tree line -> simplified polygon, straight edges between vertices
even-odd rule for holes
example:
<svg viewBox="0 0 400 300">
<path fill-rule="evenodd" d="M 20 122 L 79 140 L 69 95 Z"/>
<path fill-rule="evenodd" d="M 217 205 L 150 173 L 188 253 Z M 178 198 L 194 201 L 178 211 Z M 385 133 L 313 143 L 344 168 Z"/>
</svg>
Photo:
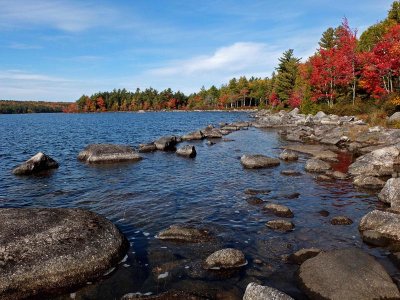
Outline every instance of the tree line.
<svg viewBox="0 0 400 300">
<path fill-rule="evenodd" d="M 32 101 L 24 101 L 4 100 L 0 100 L 0 114 L 13 114 L 36 113 L 51 113 L 62 112 L 67 109 L 70 103 L 56 102 Z"/>
<path fill-rule="evenodd" d="M 160 91 L 150 88 L 133 92 L 122 89 L 114 90 L 110 92 L 99 92 L 90 96 L 84 95 L 66 109 L 65 112 L 126 111 L 175 109 L 221 109 L 244 108 L 257 106 L 278 108 L 299 107 L 304 111 L 310 112 L 323 104 L 327 109 L 345 105 L 359 107 L 366 103 L 388 107 L 394 111 L 400 107 L 400 1 L 394 1 L 385 19 L 371 26 L 358 37 L 356 29 L 352 29 L 345 18 L 337 28 L 329 28 L 323 33 L 319 43 L 319 47 L 314 54 L 303 62 L 301 58 L 295 57 L 293 48 L 285 51 L 279 59 L 278 65 L 270 77 L 262 78 L 250 77 L 234 78 L 220 87 L 212 86 L 207 89 L 203 87 L 197 92 L 187 96 L 179 91 L 175 92 L 170 89 Z"/>
</svg>

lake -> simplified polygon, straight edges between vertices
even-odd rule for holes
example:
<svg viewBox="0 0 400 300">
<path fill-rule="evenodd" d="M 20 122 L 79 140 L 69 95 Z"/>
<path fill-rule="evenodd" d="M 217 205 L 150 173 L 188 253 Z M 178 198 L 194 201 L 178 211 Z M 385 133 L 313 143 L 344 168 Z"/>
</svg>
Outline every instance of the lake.
<svg viewBox="0 0 400 300">
<path fill-rule="evenodd" d="M 164 135 L 180 135 L 221 122 L 248 120 L 249 114 L 241 112 L 150 112 L 144 113 L 57 114 L 0 115 L 0 207 L 77 207 L 94 211 L 106 217 L 119 227 L 131 244 L 126 261 L 122 262 L 116 270 L 99 281 L 56 299 L 117 299 L 127 293 L 158 293 L 172 289 L 200 291 L 211 298 L 226 299 L 240 299 L 248 283 L 254 281 L 277 288 L 301 300 L 306 296 L 298 289 L 295 274 L 299 266 L 287 262 L 286 256 L 302 248 L 315 247 L 326 250 L 355 246 L 375 255 L 396 281 L 400 279 L 399 271 L 387 260 L 385 249 L 371 248 L 362 242 L 357 227 L 361 217 L 379 205 L 376 195 L 356 190 L 350 181 L 317 182 L 312 174 L 304 173 L 305 155 L 301 155 L 298 162 L 282 163 L 279 167 L 261 170 L 244 170 L 240 163 L 240 156 L 246 153 L 258 153 L 277 157 L 286 143 L 278 137 L 276 130 L 253 129 L 237 131 L 225 137 L 232 141 L 219 141 L 211 146 L 204 141 L 193 142 L 198 156 L 194 159 L 180 158 L 173 153 L 159 152 L 144 154 L 141 162 L 92 166 L 76 161 L 77 153 L 90 143 L 112 143 L 136 146 L 140 143 L 150 142 Z M 262 207 L 249 204 L 244 193 L 245 188 L 270 189 L 270 194 L 261 196 L 263 200 L 286 205 L 294 211 L 295 230 L 287 234 L 269 230 L 264 223 L 277 217 L 262 211 Z M 178 244 L 159 240 L 154 237 L 158 232 L 175 223 L 193 223 L 209 227 L 217 235 L 214 243 L 202 245 Z M 226 247 L 234 247 L 244 252 L 249 263 L 244 269 L 228 274 L 218 274 L 201 270 L 201 261 L 214 251 Z M 11 169 L 40 151 L 44 152 L 60 162 L 60 168 L 45 176 L 17 177 L 11 173 Z M 349 226 L 332 226 L 329 219 L 339 215 L 347 215 L 355 222 Z M 279 173 L 285 169 L 295 169 L 304 174 L 298 177 L 283 176 Z M 292 192 L 301 194 L 297 199 L 289 199 Z"/>
</svg>

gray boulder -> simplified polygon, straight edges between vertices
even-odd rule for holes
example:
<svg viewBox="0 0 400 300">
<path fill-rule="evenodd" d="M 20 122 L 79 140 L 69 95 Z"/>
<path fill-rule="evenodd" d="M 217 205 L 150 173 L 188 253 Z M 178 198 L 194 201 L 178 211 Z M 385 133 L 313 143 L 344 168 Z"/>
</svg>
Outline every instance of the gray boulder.
<svg viewBox="0 0 400 300">
<path fill-rule="evenodd" d="M 92 144 L 87 146 L 84 150 L 80 152 L 78 156 L 78 160 L 84 161 L 88 163 L 111 163 L 127 161 L 137 161 L 142 159 L 132 148 L 128 146 L 108 144 Z"/>
<path fill-rule="evenodd" d="M 376 150 L 364 155 L 359 157 L 354 163 L 350 165 L 349 169 L 349 173 L 353 176 L 361 175 L 368 176 L 373 176 L 377 177 L 384 176 L 391 176 L 394 171 L 394 165 L 395 161 L 399 158 L 400 154 L 400 146 L 391 146 Z"/>
<path fill-rule="evenodd" d="M 203 130 L 202 131 L 205 138 L 222 138 L 223 134 L 220 129 L 216 128 L 212 127 L 214 126 L 209 125 Z"/>
<path fill-rule="evenodd" d="M 153 143 L 156 145 L 157 150 L 166 151 L 175 151 L 176 147 L 175 147 L 180 140 L 181 139 L 175 136 L 164 136 L 166 137 L 162 137 Z"/>
<path fill-rule="evenodd" d="M 390 116 L 388 120 L 390 122 L 388 123 L 400 122 L 400 112 L 396 112 Z"/>
<path fill-rule="evenodd" d="M 384 187 L 385 183 L 385 182 L 380 179 L 376 177 L 371 176 L 367 176 L 359 175 L 360 176 L 356 176 L 353 180 L 353 184 L 358 187 L 368 189 L 380 189 Z"/>
<path fill-rule="evenodd" d="M 246 265 L 247 261 L 243 253 L 239 250 L 230 248 L 219 250 L 215 252 L 208 256 L 204 263 L 204 269 L 223 269 L 238 268 Z"/>
<path fill-rule="evenodd" d="M 39 152 L 28 160 L 13 170 L 13 174 L 18 175 L 29 175 L 48 170 L 53 169 L 55 169 L 59 167 L 59 165 L 55 160 L 41 152 Z"/>
<path fill-rule="evenodd" d="M 398 289 L 382 265 L 371 256 L 359 249 L 353 248 L 323 252 L 312 258 L 306 260 L 300 267 L 298 275 L 300 280 L 300 285 L 310 299 L 339 299 L 348 300 L 387 299 L 400 299 L 400 294 Z"/>
<path fill-rule="evenodd" d="M 319 111 L 315 116 L 315 118 L 321 119 L 327 117 L 327 116 L 323 111 Z"/>
<path fill-rule="evenodd" d="M 319 159 L 313 158 L 314 159 L 309 159 L 306 163 L 305 167 L 306 171 L 310 172 L 321 173 L 331 169 L 331 168 L 330 164 Z"/>
<path fill-rule="evenodd" d="M 383 241 L 387 244 L 400 245 L 400 215 L 398 214 L 376 210 L 374 210 L 363 217 L 360 222 L 359 226 L 359 230 L 362 237 L 366 236 L 369 242 L 375 240 L 379 241 Z M 371 234 L 374 233 L 375 237 L 376 238 Z"/>
<path fill-rule="evenodd" d="M 168 240 L 182 242 L 198 243 L 207 241 L 211 239 L 209 231 L 205 229 L 183 224 L 175 224 L 160 232 L 156 237 L 157 238 L 163 240 Z"/>
<path fill-rule="evenodd" d="M 192 145 L 186 145 L 182 147 L 178 149 L 177 148 L 176 154 L 178 155 L 187 157 L 192 158 L 196 157 L 197 153 L 195 147 Z"/>
<path fill-rule="evenodd" d="M 248 284 L 245 293 L 243 297 L 243 300 L 293 300 L 293 298 L 282 292 L 278 290 L 268 286 L 263 286 L 252 282 Z"/>
<path fill-rule="evenodd" d="M 380 201 L 390 204 L 392 209 L 396 210 L 400 210 L 400 178 L 390 178 L 386 183 L 384 187 L 380 193 L 379 193 L 378 197 Z"/>
<path fill-rule="evenodd" d="M 255 155 L 244 155 L 241 157 L 241 161 L 242 165 L 246 168 L 252 169 L 261 168 L 265 168 L 274 167 L 280 165 L 280 163 L 279 159 L 273 158 L 266 156 L 257 154 Z"/>
<path fill-rule="evenodd" d="M 38 299 L 46 299 L 50 295 L 64 292 L 69 289 L 100 278 L 111 268 L 115 267 L 125 254 L 129 246 L 128 242 L 118 229 L 108 220 L 92 212 L 79 209 L 51 208 L 42 209 L 36 208 L 9 208 L 0 210 L 0 299 L 22 299 L 34 297 Z"/>
</svg>

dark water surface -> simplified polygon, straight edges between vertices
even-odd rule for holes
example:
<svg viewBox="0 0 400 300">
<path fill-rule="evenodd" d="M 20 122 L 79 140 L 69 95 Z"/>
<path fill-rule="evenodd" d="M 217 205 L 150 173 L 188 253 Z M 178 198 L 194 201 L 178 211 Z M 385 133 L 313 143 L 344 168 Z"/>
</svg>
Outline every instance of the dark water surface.
<svg viewBox="0 0 400 300">
<path fill-rule="evenodd" d="M 316 247 L 326 250 L 355 246 L 375 255 L 396 281 L 400 275 L 388 259 L 385 250 L 370 247 L 362 243 L 357 229 L 360 218 L 378 205 L 377 196 L 355 190 L 350 181 L 316 182 L 312 175 L 304 172 L 305 155 L 296 163 L 282 163 L 279 167 L 262 170 L 243 170 L 238 158 L 245 153 L 256 153 L 278 156 L 285 142 L 279 139 L 275 130 L 265 131 L 253 128 L 229 134 L 230 142 L 218 141 L 216 145 L 208 146 L 205 141 L 194 142 L 198 154 L 195 159 L 186 159 L 171 153 L 157 152 L 143 155 L 145 159 L 137 163 L 96 166 L 88 166 L 76 160 L 77 153 L 90 143 L 115 143 L 136 146 L 140 143 L 149 142 L 163 135 L 180 135 L 213 124 L 248 119 L 247 113 L 194 112 L 190 113 L 143 113 L 0 115 L 0 207 L 77 207 L 92 210 L 106 217 L 119 226 L 131 243 L 127 259 L 113 272 L 97 283 L 92 283 L 58 299 L 116 299 L 128 292 L 157 293 L 171 289 L 202 291 L 211 298 L 226 299 L 240 299 L 247 284 L 254 281 L 280 289 L 298 299 L 306 298 L 298 288 L 295 275 L 298 267 L 285 261 L 285 256 L 302 248 Z M 245 188 L 272 189 L 271 194 L 261 196 L 264 200 L 286 205 L 294 211 L 295 230 L 290 233 L 277 233 L 266 228 L 265 223 L 275 217 L 246 202 Z M 155 239 L 156 234 L 170 225 L 179 222 L 202 224 L 211 228 L 217 238 L 215 242 L 201 245 L 176 244 Z M 201 269 L 201 260 L 214 251 L 225 247 L 233 247 L 243 250 L 249 262 L 245 268 L 233 274 L 206 272 Z M 48 176 L 16 177 L 10 173 L 13 167 L 29 158 L 38 151 L 42 151 L 56 159 L 61 167 Z M 338 215 L 348 215 L 355 222 L 349 226 L 332 226 L 329 219 Z M 303 175 L 299 177 L 280 176 L 280 171 L 288 168 L 301 171 Z M 286 199 L 287 194 L 301 193 L 298 199 Z M 329 216 L 321 214 L 321 210 L 329 211 Z M 343 162 L 349 159 L 343 154 Z M 339 164 L 337 168 L 347 167 Z"/>
</svg>

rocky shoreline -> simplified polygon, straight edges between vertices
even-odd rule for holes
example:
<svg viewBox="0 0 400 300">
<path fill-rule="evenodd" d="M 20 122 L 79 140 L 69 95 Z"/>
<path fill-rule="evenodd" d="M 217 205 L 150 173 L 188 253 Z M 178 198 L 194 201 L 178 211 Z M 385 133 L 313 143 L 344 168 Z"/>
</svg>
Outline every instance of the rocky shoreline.
<svg viewBox="0 0 400 300">
<path fill-rule="evenodd" d="M 305 171 L 314 174 L 316 180 L 326 181 L 345 180 L 351 179 L 356 187 L 367 189 L 380 190 L 379 200 L 390 205 L 383 210 L 374 210 L 363 217 L 359 225 L 360 234 L 365 242 L 375 246 L 387 248 L 393 257 L 398 257 L 400 249 L 400 165 L 400 130 L 369 126 L 353 116 L 341 117 L 320 112 L 314 116 L 301 114 L 296 109 L 290 112 L 273 113 L 269 111 L 259 111 L 253 114 L 254 122 L 238 122 L 230 124 L 221 123 L 219 128 L 211 126 L 180 136 L 162 137 L 154 142 L 139 145 L 137 151 L 129 146 L 107 145 L 102 144 L 90 145 L 79 154 L 78 158 L 87 163 L 112 163 L 124 161 L 136 162 L 143 158 L 138 154 L 159 151 L 174 151 L 179 156 L 193 159 L 196 155 L 195 146 L 189 144 L 177 149 L 178 143 L 207 139 L 209 145 L 232 132 L 250 127 L 279 129 L 278 133 L 281 138 L 292 143 L 284 148 L 279 158 L 270 157 L 256 153 L 243 154 L 240 161 L 244 168 L 273 168 L 279 165 L 281 161 L 297 161 L 299 152 L 312 156 L 305 164 Z M 331 251 L 322 251 L 318 249 L 304 249 L 291 255 L 291 259 L 300 265 L 298 275 L 301 289 L 311 299 L 400 299 L 399 290 L 385 270 L 373 257 L 356 248 Z M 204 273 L 215 272 L 213 276 L 226 276 L 247 266 L 246 253 L 230 248 L 221 248 L 214 251 L 198 265 L 198 272 Z M 158 234 L 156 238 L 177 243 L 214 243 L 216 238 L 208 228 L 198 228 L 176 223 Z M 287 232 L 294 230 L 296 224 L 290 220 L 294 215 L 290 207 L 273 203 L 262 206 L 263 210 L 278 217 L 265 225 L 272 230 Z M 256 283 L 249 283 L 243 298 L 248 300 L 269 299 L 292 299 L 289 295 L 267 286 L 261 286 Z M 123 299 L 210 299 L 200 294 L 189 294 L 182 291 L 171 291 L 157 296 L 149 296 L 134 294 L 125 295 Z M 47 169 L 54 169 L 56 161 L 43 154 L 44 162 L 33 164 L 31 159 L 14 170 L 27 170 L 26 172 L 14 171 L 15 175 L 27 175 L 46 171 L 46 161 L 50 162 Z M 356 159 L 350 166 L 347 172 L 332 171 L 331 164 L 338 161 L 338 155 L 342 152 L 351 153 Z M 331 224 L 342 226 L 354 223 L 348 216 L 337 216 L 331 219 Z M 256 196 L 270 191 L 250 191 L 255 205 L 263 204 Z M 355 274 L 362 273 L 365 268 L 371 270 L 361 282 Z M 338 272 L 344 274 L 342 282 L 332 280 Z M 282 175 L 296 176 L 295 171 L 283 170 Z M 324 269 L 318 275 L 321 280 L 316 280 L 313 274 Z M 4 289 L 0 288 L 0 295 L 6 295 Z M 69 286 L 80 285 L 77 281 Z M 10 261 L 4 258 L 5 265 Z"/>
</svg>

